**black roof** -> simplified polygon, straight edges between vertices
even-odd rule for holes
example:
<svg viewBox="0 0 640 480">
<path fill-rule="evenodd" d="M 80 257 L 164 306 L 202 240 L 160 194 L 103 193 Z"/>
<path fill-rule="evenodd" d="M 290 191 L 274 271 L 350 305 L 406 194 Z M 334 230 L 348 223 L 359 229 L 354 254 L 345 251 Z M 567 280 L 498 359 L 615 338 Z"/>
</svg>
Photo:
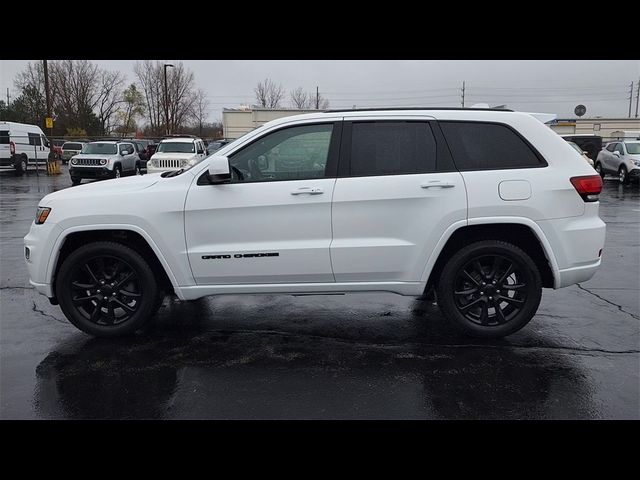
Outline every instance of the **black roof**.
<svg viewBox="0 0 640 480">
<path fill-rule="evenodd" d="M 325 112 L 340 112 L 363 111 L 384 111 L 405 110 L 409 110 L 413 111 L 418 110 L 443 110 L 466 111 L 492 111 L 513 112 L 513 110 L 502 108 L 477 108 L 469 107 L 471 108 L 455 107 L 380 107 L 378 108 L 370 107 L 364 108 L 355 108 L 333 109 L 325 110 Z"/>
</svg>

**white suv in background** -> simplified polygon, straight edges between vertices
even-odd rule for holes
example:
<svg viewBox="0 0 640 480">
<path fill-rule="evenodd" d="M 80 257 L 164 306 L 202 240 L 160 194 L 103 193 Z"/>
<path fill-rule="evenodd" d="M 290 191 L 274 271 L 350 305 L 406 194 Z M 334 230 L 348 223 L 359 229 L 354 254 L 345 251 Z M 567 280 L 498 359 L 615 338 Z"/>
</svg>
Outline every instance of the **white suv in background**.
<svg viewBox="0 0 640 480">
<path fill-rule="evenodd" d="M 606 227 L 598 214 L 602 178 L 559 136 L 531 114 L 491 109 L 401 109 L 330 111 L 288 117 L 269 122 L 224 147 L 194 167 L 159 176 L 148 175 L 60 190 L 44 197 L 24 244 L 31 285 L 60 307 L 69 320 L 81 330 L 100 337 L 127 334 L 141 329 L 158 309 L 166 292 L 184 300 L 222 294 L 322 294 L 383 291 L 415 297 L 434 290 L 442 313 L 462 332 L 477 337 L 503 337 L 527 325 L 538 308 L 543 287 L 556 289 L 591 279 L 600 265 Z"/>
<path fill-rule="evenodd" d="M 191 168 L 206 157 L 206 149 L 203 141 L 199 138 L 187 137 L 175 137 L 173 138 L 165 138 L 159 144 L 154 154 L 147 163 L 147 173 L 152 173 L 170 171 L 174 171 Z"/>
</svg>

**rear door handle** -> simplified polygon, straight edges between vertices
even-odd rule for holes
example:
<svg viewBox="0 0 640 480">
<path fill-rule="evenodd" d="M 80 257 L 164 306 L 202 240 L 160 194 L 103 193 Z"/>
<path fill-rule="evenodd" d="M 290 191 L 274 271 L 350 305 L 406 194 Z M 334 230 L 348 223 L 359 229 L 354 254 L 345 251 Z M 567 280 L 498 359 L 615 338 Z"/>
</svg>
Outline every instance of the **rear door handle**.
<svg viewBox="0 0 640 480">
<path fill-rule="evenodd" d="M 449 182 L 437 181 L 430 181 L 432 182 L 425 183 L 420 185 L 420 187 L 425 189 L 430 188 L 438 187 L 439 188 L 452 188 L 456 185 L 454 184 Z"/>
<path fill-rule="evenodd" d="M 322 189 L 321 188 L 313 187 L 302 187 L 291 192 L 291 195 L 299 195 L 304 194 L 315 195 L 322 194 L 324 193 Z"/>
</svg>

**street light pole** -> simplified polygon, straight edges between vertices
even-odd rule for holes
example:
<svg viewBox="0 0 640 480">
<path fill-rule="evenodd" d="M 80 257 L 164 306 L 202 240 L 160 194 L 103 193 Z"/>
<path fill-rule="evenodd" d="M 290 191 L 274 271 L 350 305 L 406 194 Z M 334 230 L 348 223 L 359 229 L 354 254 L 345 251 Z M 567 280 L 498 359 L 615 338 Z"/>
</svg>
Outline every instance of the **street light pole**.
<svg viewBox="0 0 640 480">
<path fill-rule="evenodd" d="M 164 78 L 165 108 L 165 131 L 166 135 L 170 134 L 169 126 L 168 101 L 168 94 L 167 71 L 167 67 L 175 67 L 171 64 L 164 64 Z"/>
</svg>

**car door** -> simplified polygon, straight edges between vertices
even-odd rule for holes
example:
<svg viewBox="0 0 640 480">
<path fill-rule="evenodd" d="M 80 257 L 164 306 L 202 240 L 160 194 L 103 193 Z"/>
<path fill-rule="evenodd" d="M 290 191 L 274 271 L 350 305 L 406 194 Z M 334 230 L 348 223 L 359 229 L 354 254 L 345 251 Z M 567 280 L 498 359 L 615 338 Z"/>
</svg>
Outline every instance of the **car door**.
<svg viewBox="0 0 640 480">
<path fill-rule="evenodd" d="M 230 153 L 229 162 L 232 172 L 232 182 L 227 184 L 211 185 L 204 181 L 205 173 L 190 187 L 185 204 L 185 235 L 189 260 L 195 280 L 199 285 L 334 282 L 329 252 L 331 237 L 331 199 L 334 187 L 340 134 L 340 122 L 327 122 L 292 126 L 271 130 L 249 144 Z"/>
<path fill-rule="evenodd" d="M 615 161 L 615 156 L 614 158 L 613 152 L 616 147 L 617 143 L 614 142 L 607 145 L 603 151 L 603 166 L 606 171 L 611 172 L 616 172 L 617 170 L 614 165 Z"/>
<path fill-rule="evenodd" d="M 363 117 L 344 122 L 339 172 L 334 192 L 332 211 L 333 240 L 331 246 L 331 258 L 336 282 L 417 282 L 421 280 L 428 259 L 447 227 L 458 221 L 465 221 L 467 213 L 466 194 L 462 176 L 455 169 L 441 133 L 429 118 L 401 117 L 394 119 Z"/>
<path fill-rule="evenodd" d="M 614 149 L 612 157 L 612 171 L 613 169 L 616 173 L 620 167 L 624 163 L 625 155 L 624 149 L 622 143 L 617 143 Z"/>
</svg>

